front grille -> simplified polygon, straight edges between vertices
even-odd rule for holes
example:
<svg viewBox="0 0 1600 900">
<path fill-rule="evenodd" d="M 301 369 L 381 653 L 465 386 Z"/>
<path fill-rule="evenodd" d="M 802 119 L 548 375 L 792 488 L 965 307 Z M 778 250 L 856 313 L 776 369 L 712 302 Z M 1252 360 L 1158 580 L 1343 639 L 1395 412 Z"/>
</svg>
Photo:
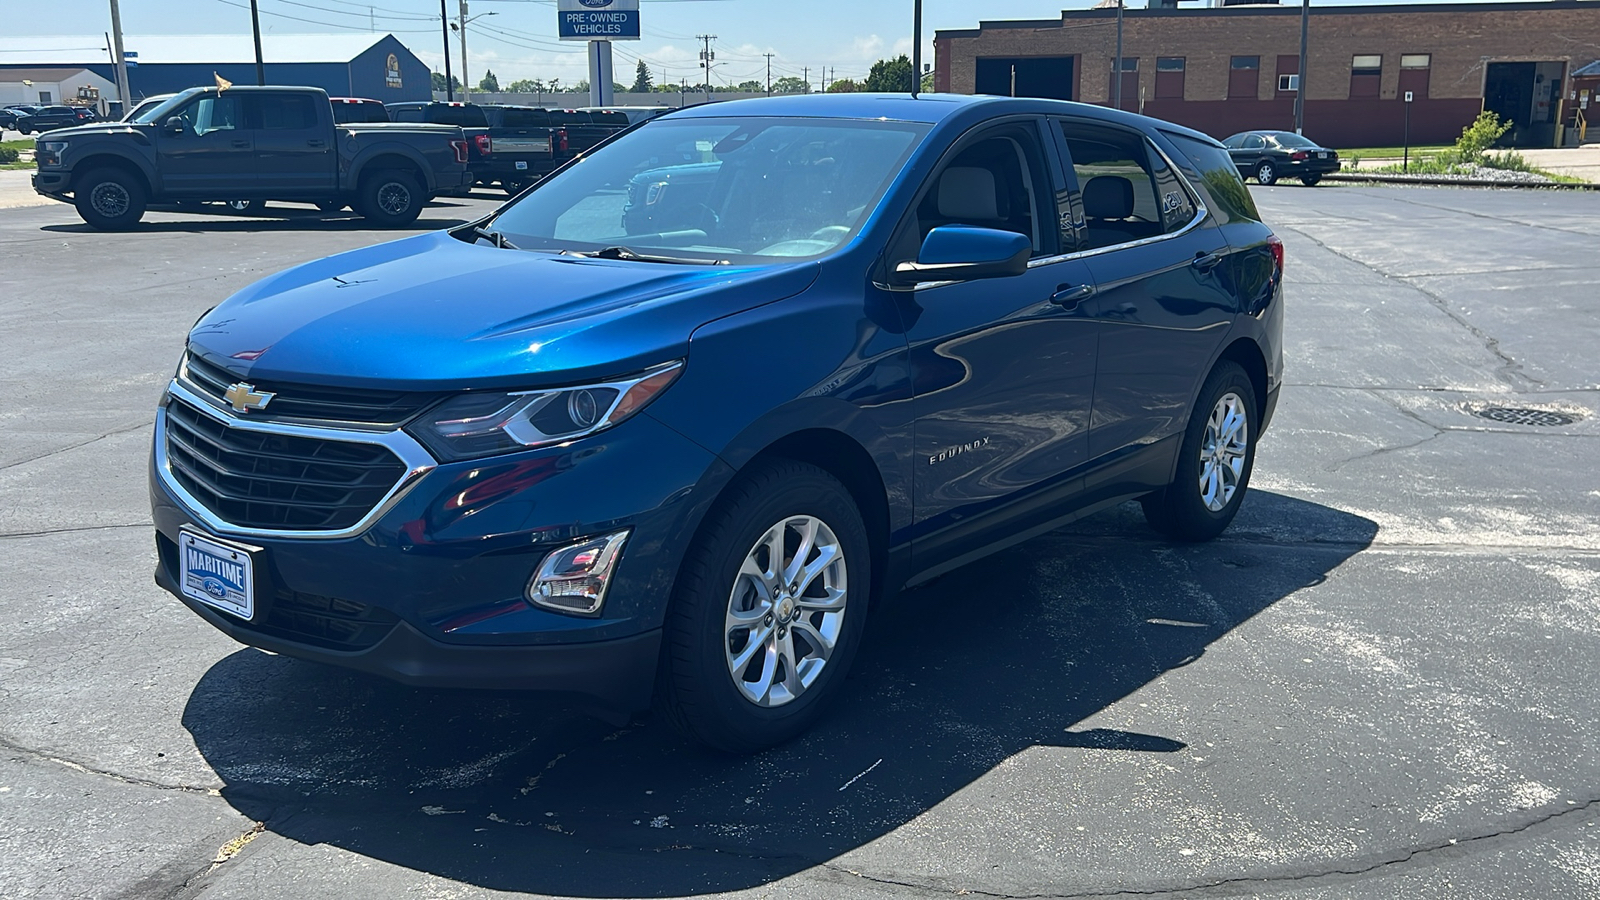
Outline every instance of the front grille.
<svg viewBox="0 0 1600 900">
<path fill-rule="evenodd" d="M 338 530 L 356 525 L 404 476 L 408 467 L 383 445 L 265 433 L 230 427 L 174 398 L 166 407 L 166 456 L 172 477 L 206 508 L 226 522 L 239 527 L 287 530 Z"/>
<path fill-rule="evenodd" d="M 206 361 L 191 353 L 186 358 L 187 381 L 199 391 L 224 403 L 223 397 L 229 386 L 240 381 L 249 381 L 257 390 L 275 393 L 266 410 L 256 416 L 381 425 L 400 425 L 438 398 L 437 394 L 332 387 L 286 382 L 252 380 Z"/>
<path fill-rule="evenodd" d="M 246 626 L 264 633 L 332 650 L 353 651 L 368 649 L 387 635 L 399 621 L 398 617 L 386 610 L 349 600 L 304 593 L 280 588 L 273 593 L 271 604 L 264 616 Z"/>
</svg>

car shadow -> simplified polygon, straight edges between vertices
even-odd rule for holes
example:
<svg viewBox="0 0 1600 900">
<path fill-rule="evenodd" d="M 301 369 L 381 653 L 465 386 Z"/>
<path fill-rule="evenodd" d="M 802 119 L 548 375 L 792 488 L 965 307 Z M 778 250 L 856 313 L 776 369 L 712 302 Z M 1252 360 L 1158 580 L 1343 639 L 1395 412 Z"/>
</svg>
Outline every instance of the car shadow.
<svg viewBox="0 0 1600 900">
<path fill-rule="evenodd" d="M 818 864 L 893 832 L 1022 751 L 1037 747 L 1070 748 L 1077 752 L 1170 753 L 1184 749 L 1183 735 L 1149 735 L 1078 724 L 1166 673 L 1196 662 L 1213 642 L 1280 600 L 1315 583 L 1370 544 L 1378 527 L 1367 519 L 1283 495 L 1252 491 L 1231 533 L 1208 545 L 1169 545 L 1151 532 L 1130 504 L 984 559 L 908 593 L 877 613 L 840 707 L 814 731 L 771 752 L 743 758 L 701 752 L 648 715 L 622 729 L 588 719 L 547 699 L 516 695 L 418 690 L 253 650 L 242 650 L 214 664 L 192 691 L 182 721 L 225 786 L 221 794 L 233 807 L 277 834 L 308 845 L 319 843 L 489 889 L 594 897 L 669 897 L 752 888 Z"/>
<path fill-rule="evenodd" d="M 375 226 L 353 212 L 324 213 L 308 207 L 270 206 L 267 214 L 241 214 L 222 210 L 190 209 L 174 207 L 152 208 L 144 219 L 127 232 L 132 233 L 217 232 L 348 231 L 402 232 L 435 230 L 458 227 L 482 217 L 488 210 L 447 198 L 432 201 L 414 222 L 400 229 L 391 229 Z M 41 231 L 68 234 L 90 234 L 99 232 L 85 223 L 42 225 Z"/>
</svg>

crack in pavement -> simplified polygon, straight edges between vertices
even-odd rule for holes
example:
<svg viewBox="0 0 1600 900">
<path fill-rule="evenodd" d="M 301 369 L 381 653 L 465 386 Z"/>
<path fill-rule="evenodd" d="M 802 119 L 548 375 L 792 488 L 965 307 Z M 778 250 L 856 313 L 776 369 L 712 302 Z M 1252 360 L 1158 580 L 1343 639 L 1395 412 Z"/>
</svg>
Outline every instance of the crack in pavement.
<svg viewBox="0 0 1600 900">
<path fill-rule="evenodd" d="M 87 446 L 110 437 L 128 433 L 153 426 L 153 418 L 124 428 L 106 432 L 80 442 L 45 452 L 35 456 L 9 463 L 0 466 L 0 472 L 13 468 L 24 465 Z"/>
<path fill-rule="evenodd" d="M 922 892 L 931 890 L 1007 900 L 1097 900 L 1122 897 L 1159 897 L 1176 895 L 1225 896 L 1262 888 L 1271 889 L 1301 887 L 1321 881 L 1337 882 L 1385 874 L 1397 867 L 1408 869 L 1417 865 L 1435 865 L 1431 858 L 1465 856 L 1491 850 L 1495 844 L 1511 840 L 1537 827 L 1549 825 L 1576 813 L 1590 813 L 1600 797 L 1596 797 L 1579 802 L 1568 801 L 1570 805 L 1517 824 L 1487 832 L 1403 849 L 1362 865 L 1348 866 L 1331 863 L 1306 871 L 1272 875 L 1250 875 L 1193 882 L 1186 884 L 1146 889 L 1127 889 L 1015 894 L 899 880 L 855 870 L 830 862 L 819 863 L 820 867 L 883 885 Z"/>
<path fill-rule="evenodd" d="M 13 754 L 20 754 L 22 758 L 12 757 L 18 761 L 31 760 L 52 763 L 81 773 L 99 776 L 126 784 L 160 790 L 220 797 L 220 789 L 181 784 L 170 784 L 126 775 L 105 769 L 98 768 L 64 757 L 25 747 L 0 736 L 0 750 Z"/>
<path fill-rule="evenodd" d="M 141 522 L 83 526 L 72 526 L 26 532 L 0 532 L 0 540 L 25 538 L 82 532 L 136 528 L 153 527 L 153 522 L 146 520 Z"/>
<path fill-rule="evenodd" d="M 1418 285 L 1406 283 L 1406 287 L 1422 295 L 1428 302 L 1479 340 L 1487 350 L 1501 361 L 1494 374 L 1515 390 L 1520 386 L 1516 379 L 1531 385 L 1544 385 L 1543 381 L 1534 378 L 1522 372 L 1522 364 L 1501 349 L 1499 340 L 1452 310 L 1442 297 Z M 1404 277 L 1392 275 L 1364 261 L 1335 249 L 1317 237 L 1299 228 L 1288 228 L 1330 253 L 1387 279 L 1404 282 Z"/>
</svg>

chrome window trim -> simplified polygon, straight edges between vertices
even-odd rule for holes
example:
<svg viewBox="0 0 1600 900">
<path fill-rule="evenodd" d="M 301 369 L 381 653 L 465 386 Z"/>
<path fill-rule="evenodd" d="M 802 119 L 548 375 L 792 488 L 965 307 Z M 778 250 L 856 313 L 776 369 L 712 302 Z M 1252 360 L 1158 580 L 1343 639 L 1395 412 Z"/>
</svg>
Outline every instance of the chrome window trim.
<svg viewBox="0 0 1600 900">
<path fill-rule="evenodd" d="M 186 512 L 209 530 L 219 535 L 293 539 L 336 540 L 358 536 L 389 511 L 438 463 L 420 443 L 401 430 L 377 433 L 248 419 L 220 409 L 174 377 L 167 387 L 167 399 L 180 401 L 227 427 L 254 432 L 382 446 L 394 454 L 408 470 L 373 508 L 354 525 L 336 530 L 271 529 L 240 526 L 226 521 L 207 508 L 174 477 L 167 452 L 165 403 L 157 412 L 154 431 L 154 463 L 162 484 L 177 497 Z"/>
</svg>

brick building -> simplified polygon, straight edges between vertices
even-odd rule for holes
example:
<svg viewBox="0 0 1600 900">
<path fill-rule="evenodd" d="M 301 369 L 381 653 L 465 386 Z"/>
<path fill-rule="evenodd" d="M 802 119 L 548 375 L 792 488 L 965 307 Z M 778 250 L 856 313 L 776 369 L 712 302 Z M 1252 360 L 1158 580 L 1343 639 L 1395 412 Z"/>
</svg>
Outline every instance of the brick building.
<svg viewBox="0 0 1600 900">
<path fill-rule="evenodd" d="M 1484 108 L 1514 122 L 1505 142 L 1524 147 L 1553 146 L 1565 141 L 1572 73 L 1600 58 L 1600 0 L 1546 0 L 1538 2 L 1364 6 L 1310 6 L 1304 130 L 1309 138 L 1337 147 L 1399 145 L 1405 125 L 1405 92 L 1411 92 L 1410 135 L 1412 143 L 1447 143 Z M 1124 8 L 1122 107 L 1187 125 L 1219 137 L 1249 129 L 1292 129 L 1299 68 L 1300 5 L 1257 4 L 1198 8 Z M 938 90 L 1051 97 L 1111 105 L 1116 11 L 1113 7 L 1063 11 L 1059 20 L 981 22 L 976 29 L 938 31 L 935 38 L 935 82 Z"/>
</svg>

